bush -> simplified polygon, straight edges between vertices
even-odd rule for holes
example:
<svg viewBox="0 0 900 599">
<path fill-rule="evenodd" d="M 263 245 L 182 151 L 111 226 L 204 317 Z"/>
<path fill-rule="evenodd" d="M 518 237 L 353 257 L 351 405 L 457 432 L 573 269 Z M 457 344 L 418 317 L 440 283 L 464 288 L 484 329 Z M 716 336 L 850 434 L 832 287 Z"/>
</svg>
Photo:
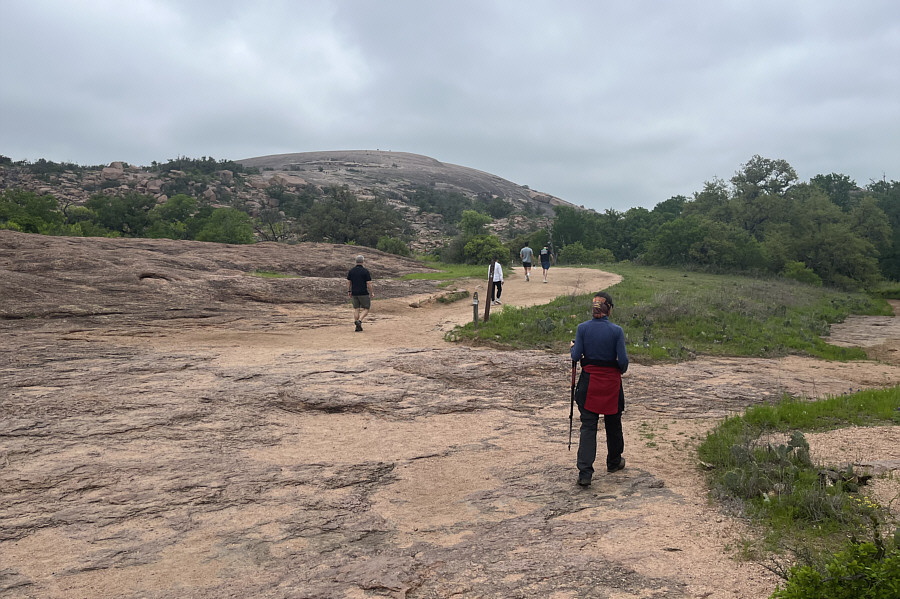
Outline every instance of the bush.
<svg viewBox="0 0 900 599">
<path fill-rule="evenodd" d="M 494 256 L 498 256 L 498 260 L 502 265 L 508 263 L 509 256 L 507 251 L 498 238 L 493 235 L 479 235 L 470 239 L 465 245 L 463 249 L 463 255 L 464 259 L 467 264 L 489 264 Z"/>
<path fill-rule="evenodd" d="M 201 241 L 238 244 L 249 244 L 255 242 L 251 219 L 247 214 L 233 208 L 220 208 L 214 210 L 206 223 L 196 236 L 196 240 Z"/>
<path fill-rule="evenodd" d="M 900 596 L 900 550 L 897 546 L 896 535 L 893 543 L 885 543 L 877 536 L 875 542 L 852 542 L 846 550 L 836 553 L 823 570 L 807 565 L 794 567 L 789 571 L 788 581 L 783 588 L 779 587 L 771 596 L 772 599 L 817 599 L 821 598 L 838 599 L 894 599 Z"/>
<path fill-rule="evenodd" d="M 796 261 L 787 261 L 781 274 L 786 278 L 811 285 L 821 287 L 823 283 L 822 279 L 811 269 L 807 267 L 804 262 Z"/>
<path fill-rule="evenodd" d="M 410 256 L 410 251 L 407 245 L 401 240 L 393 237 L 383 236 L 378 241 L 376 248 L 381 251 L 402 256 Z"/>
<path fill-rule="evenodd" d="M 62 224 L 64 218 L 62 213 L 58 211 L 57 200 L 52 196 L 39 196 L 34 193 L 16 190 L 8 190 L 0 194 L 0 227 L 30 233 L 47 233 L 49 229 Z"/>
<path fill-rule="evenodd" d="M 611 251 L 605 248 L 598 248 L 589 250 L 584 247 L 581 242 L 574 242 L 563 247 L 559 254 L 559 260 L 560 264 L 589 264 L 610 263 L 615 261 L 615 257 Z"/>
</svg>

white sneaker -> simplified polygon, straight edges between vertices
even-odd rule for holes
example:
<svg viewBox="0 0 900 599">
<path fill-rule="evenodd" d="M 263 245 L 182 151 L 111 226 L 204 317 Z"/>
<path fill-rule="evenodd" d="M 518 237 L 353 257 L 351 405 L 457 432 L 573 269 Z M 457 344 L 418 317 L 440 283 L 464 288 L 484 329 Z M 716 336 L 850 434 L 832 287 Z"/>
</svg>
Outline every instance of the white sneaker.
<svg viewBox="0 0 900 599">
<path fill-rule="evenodd" d="M 495 303 L 499 305 L 499 304 L 503 304 L 502 303 L 498 298 Z"/>
<path fill-rule="evenodd" d="M 530 279 L 530 278 L 529 274 L 526 274 L 526 281 L 529 281 Z"/>
</svg>

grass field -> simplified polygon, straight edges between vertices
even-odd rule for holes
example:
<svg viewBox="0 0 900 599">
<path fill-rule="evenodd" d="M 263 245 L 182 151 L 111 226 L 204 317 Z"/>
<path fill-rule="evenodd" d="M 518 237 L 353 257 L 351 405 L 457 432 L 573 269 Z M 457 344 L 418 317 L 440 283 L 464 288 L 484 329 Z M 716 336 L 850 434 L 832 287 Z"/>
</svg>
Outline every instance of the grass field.
<svg viewBox="0 0 900 599">
<path fill-rule="evenodd" d="M 614 263 L 602 269 L 623 275 L 623 281 L 607 290 L 614 297 L 615 305 L 611 320 L 624 328 L 629 357 L 642 362 L 687 360 L 699 354 L 773 357 L 791 354 L 802 354 L 835 360 L 864 359 L 866 354 L 860 349 L 831 346 L 822 340 L 832 323 L 839 322 L 851 314 L 891 314 L 887 301 L 862 294 L 811 286 L 783 279 L 760 279 L 735 275 L 718 275 Z M 447 335 L 449 340 L 497 344 L 520 348 L 541 348 L 564 352 L 578 324 L 590 318 L 590 298 L 589 294 L 561 297 L 546 305 L 523 308 L 505 307 L 476 329 L 471 323 L 457 328 Z"/>
</svg>

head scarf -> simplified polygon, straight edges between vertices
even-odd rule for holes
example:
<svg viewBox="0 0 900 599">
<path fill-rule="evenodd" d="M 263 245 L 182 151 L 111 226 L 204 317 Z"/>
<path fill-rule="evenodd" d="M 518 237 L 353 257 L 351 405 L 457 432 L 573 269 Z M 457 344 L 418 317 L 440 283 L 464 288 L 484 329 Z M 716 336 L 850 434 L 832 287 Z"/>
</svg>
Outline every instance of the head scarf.
<svg viewBox="0 0 900 599">
<path fill-rule="evenodd" d="M 607 302 L 606 298 L 599 296 L 595 296 L 592 301 L 592 314 L 594 318 L 598 318 L 609 315 L 612 304 Z"/>
</svg>

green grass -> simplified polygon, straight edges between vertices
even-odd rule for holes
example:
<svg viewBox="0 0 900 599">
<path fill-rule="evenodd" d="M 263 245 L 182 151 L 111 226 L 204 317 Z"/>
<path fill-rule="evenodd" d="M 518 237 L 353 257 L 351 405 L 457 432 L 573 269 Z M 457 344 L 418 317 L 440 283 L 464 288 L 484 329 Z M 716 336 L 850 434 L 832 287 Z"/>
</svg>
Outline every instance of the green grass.
<svg viewBox="0 0 900 599">
<path fill-rule="evenodd" d="M 447 264 L 425 260 L 423 266 L 437 270 L 440 272 L 431 272 L 413 273 L 401 276 L 401 280 L 434 280 L 449 281 L 461 278 L 467 278 L 471 277 L 487 279 L 488 270 L 486 266 L 479 265 Z"/>
<path fill-rule="evenodd" d="M 776 404 L 749 407 L 743 415 L 726 419 L 710 432 L 698 448 L 698 456 L 709 470 L 708 481 L 714 497 L 736 506 L 756 524 L 760 537 L 746 554 L 760 557 L 772 552 L 792 551 L 806 563 L 819 566 L 833 553 L 846 547 L 847 538 L 877 541 L 881 530 L 896 527 L 886 509 L 865 496 L 856 471 L 844 464 L 813 464 L 804 432 L 831 430 L 847 426 L 866 426 L 900 424 L 900 386 L 881 390 L 870 390 L 814 401 L 786 397 Z M 827 483 L 820 473 L 822 467 L 842 471 L 844 478 L 833 484 Z M 767 441 L 775 433 L 783 433 L 784 442 Z"/>
<path fill-rule="evenodd" d="M 865 359 L 863 349 L 831 346 L 822 339 L 832 323 L 840 322 L 850 314 L 890 314 L 890 307 L 883 299 L 874 299 L 862 293 L 850 293 L 778 279 L 758 279 L 744 276 L 707 274 L 615 263 L 603 269 L 623 275 L 623 281 L 607 289 L 616 302 L 611 320 L 624 328 L 630 358 L 644 362 L 686 360 L 698 354 L 775 357 L 791 354 L 802 354 L 833 360 Z M 544 348 L 563 351 L 574 336 L 577 324 L 590 318 L 590 298 L 595 289 L 582 295 L 563 296 L 546 305 L 523 308 L 504 306 L 503 310 L 492 314 L 489 323 L 480 323 L 477 332 L 470 323 L 447 334 L 448 340 L 498 344 L 519 348 Z"/>
<path fill-rule="evenodd" d="M 874 296 L 886 299 L 900 299 L 900 282 L 892 281 L 888 282 L 884 282 L 877 286 L 871 291 Z"/>
<path fill-rule="evenodd" d="M 273 271 L 268 271 L 258 270 L 251 273 L 250 274 L 254 276 L 265 278 L 300 278 L 295 275 L 291 275 L 280 273 Z"/>
</svg>

